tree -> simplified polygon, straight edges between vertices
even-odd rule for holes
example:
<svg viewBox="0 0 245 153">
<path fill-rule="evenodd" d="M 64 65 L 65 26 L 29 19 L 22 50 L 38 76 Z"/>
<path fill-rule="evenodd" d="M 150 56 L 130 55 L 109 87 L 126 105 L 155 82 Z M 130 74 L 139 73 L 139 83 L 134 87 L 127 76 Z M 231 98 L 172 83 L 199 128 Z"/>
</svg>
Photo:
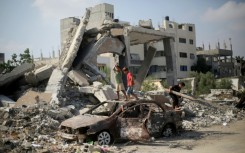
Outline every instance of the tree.
<svg viewBox="0 0 245 153">
<path fill-rule="evenodd" d="M 22 55 L 21 53 L 20 55 L 20 59 L 19 63 L 21 64 L 26 63 L 32 63 L 33 62 L 30 54 L 29 48 L 27 48 Z"/>
<path fill-rule="evenodd" d="M 197 95 L 201 94 L 205 94 L 210 93 L 210 89 L 215 89 L 215 80 L 214 76 L 211 72 L 203 73 L 194 72 L 190 73 L 191 78 L 192 77 L 195 77 L 196 79 L 197 85 L 195 94 L 196 93 Z"/>
<path fill-rule="evenodd" d="M 193 65 L 191 68 L 192 71 L 195 71 L 199 73 L 202 72 L 200 73 L 205 73 L 211 70 L 211 66 L 210 66 L 206 64 L 206 60 L 202 57 L 198 57 L 197 62 L 197 64 Z"/>
<path fill-rule="evenodd" d="M 241 73 L 244 77 L 245 73 L 245 62 L 244 57 L 238 56 L 235 57 L 235 58 L 238 64 L 239 62 L 241 65 Z"/>
<path fill-rule="evenodd" d="M 9 60 L 5 63 L 0 64 L 0 68 L 1 72 L 0 73 L 4 73 L 3 74 L 7 73 L 11 71 L 16 67 L 24 63 L 31 63 L 34 61 L 31 58 L 30 53 L 28 47 L 24 52 L 23 54 L 20 54 L 20 60 L 18 60 L 18 56 L 14 53 L 11 57 L 11 60 Z"/>
<path fill-rule="evenodd" d="M 217 81 L 216 84 L 216 89 L 232 89 L 232 81 L 231 80 L 226 78 L 222 78 L 222 79 L 219 80 L 221 81 Z"/>
<path fill-rule="evenodd" d="M 153 78 L 149 77 L 147 79 L 146 77 L 146 81 L 145 79 L 142 85 L 141 89 L 143 92 L 150 91 L 158 90 L 158 86 L 154 84 L 153 80 L 152 82 Z"/>
</svg>

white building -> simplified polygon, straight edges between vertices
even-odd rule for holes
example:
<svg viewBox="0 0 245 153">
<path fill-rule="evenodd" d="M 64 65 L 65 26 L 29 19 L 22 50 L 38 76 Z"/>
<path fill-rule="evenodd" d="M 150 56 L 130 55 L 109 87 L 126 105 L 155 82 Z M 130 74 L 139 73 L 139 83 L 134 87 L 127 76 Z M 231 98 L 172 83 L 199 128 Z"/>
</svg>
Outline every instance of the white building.
<svg viewBox="0 0 245 153">
<path fill-rule="evenodd" d="M 175 46 L 176 60 L 177 78 L 185 78 L 189 76 L 189 72 L 191 71 L 191 66 L 193 66 L 195 64 L 196 60 L 196 39 L 195 26 L 196 25 L 187 23 L 188 24 L 181 24 L 171 21 L 169 21 L 169 17 L 167 16 L 164 21 L 163 23 L 163 27 L 159 29 L 174 33 L 175 35 Z"/>
<path fill-rule="evenodd" d="M 166 31 L 174 34 L 175 36 L 175 44 L 174 49 L 175 47 L 176 62 L 177 78 L 185 78 L 189 76 L 189 72 L 191 71 L 191 66 L 195 65 L 196 59 L 196 42 L 195 25 L 193 24 L 179 24 L 175 22 L 171 21 L 169 21 L 169 17 L 166 17 L 164 21 L 163 22 L 163 26 L 158 30 L 162 31 Z M 166 70 L 167 72 L 166 64 L 166 60 L 163 41 L 159 41 L 159 42 L 154 43 L 154 47 L 158 50 L 157 51 L 153 60 L 150 68 L 148 74 L 153 77 L 162 79 L 166 78 Z M 145 44 L 139 44 L 141 45 L 131 46 L 130 50 L 131 52 L 131 59 L 134 61 L 130 63 L 135 63 L 134 67 L 134 71 L 136 71 L 140 67 L 140 63 L 144 60 L 144 47 L 148 47 L 143 45 Z"/>
</svg>

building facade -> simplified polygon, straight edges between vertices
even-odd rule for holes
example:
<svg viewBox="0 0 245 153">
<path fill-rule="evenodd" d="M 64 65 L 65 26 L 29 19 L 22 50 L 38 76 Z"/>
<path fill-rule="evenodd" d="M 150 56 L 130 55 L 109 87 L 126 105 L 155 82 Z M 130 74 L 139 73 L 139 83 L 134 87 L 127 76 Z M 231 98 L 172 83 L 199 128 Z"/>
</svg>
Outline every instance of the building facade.
<svg viewBox="0 0 245 153">
<path fill-rule="evenodd" d="M 191 66 L 193 66 L 196 62 L 196 33 L 195 26 L 196 25 L 187 23 L 183 24 L 180 24 L 176 22 L 170 21 L 168 15 L 163 22 L 163 27 L 159 29 L 162 30 L 167 31 L 175 34 L 175 46 L 176 62 L 177 78 L 184 78 L 189 77 L 189 73 L 191 70 Z"/>
<path fill-rule="evenodd" d="M 166 17 L 164 21 L 163 22 L 163 26 L 159 28 L 160 31 L 164 31 L 175 34 L 175 41 L 174 45 L 176 58 L 176 66 L 177 78 L 184 78 L 189 77 L 189 73 L 191 70 L 191 66 L 193 66 L 196 62 L 196 40 L 195 25 L 193 24 L 179 24 L 175 22 L 171 21 L 169 21 L 169 17 Z M 158 79 L 165 79 L 166 77 L 167 68 L 166 63 L 166 54 L 164 50 L 164 44 L 162 40 L 157 42 L 156 41 L 153 45 L 157 50 L 154 58 L 152 61 L 151 66 L 149 70 L 148 75 Z M 144 51 L 146 46 L 143 44 L 138 44 L 140 45 L 131 46 L 130 50 L 131 52 L 131 58 L 132 60 L 131 65 L 132 63 L 134 67 L 133 69 L 136 73 L 140 66 L 140 65 L 144 59 Z"/>
<path fill-rule="evenodd" d="M 204 58 L 206 62 L 206 64 L 210 66 L 211 70 L 212 73 L 218 78 L 222 77 L 241 76 L 241 63 L 240 63 L 235 59 L 233 57 L 233 52 L 232 50 L 224 49 L 220 49 L 218 46 L 216 49 L 202 50 L 196 52 L 198 58 Z"/>
</svg>

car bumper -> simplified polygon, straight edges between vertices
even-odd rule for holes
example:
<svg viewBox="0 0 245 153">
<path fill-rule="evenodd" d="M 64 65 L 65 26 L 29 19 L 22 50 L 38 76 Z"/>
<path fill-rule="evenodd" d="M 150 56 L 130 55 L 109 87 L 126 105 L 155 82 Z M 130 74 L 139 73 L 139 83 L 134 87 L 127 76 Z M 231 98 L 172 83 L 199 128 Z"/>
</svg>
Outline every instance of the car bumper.
<svg viewBox="0 0 245 153">
<path fill-rule="evenodd" d="M 73 134 L 69 134 L 61 132 L 58 132 L 58 136 L 59 136 L 65 139 L 74 140 L 78 138 L 77 135 Z"/>
</svg>

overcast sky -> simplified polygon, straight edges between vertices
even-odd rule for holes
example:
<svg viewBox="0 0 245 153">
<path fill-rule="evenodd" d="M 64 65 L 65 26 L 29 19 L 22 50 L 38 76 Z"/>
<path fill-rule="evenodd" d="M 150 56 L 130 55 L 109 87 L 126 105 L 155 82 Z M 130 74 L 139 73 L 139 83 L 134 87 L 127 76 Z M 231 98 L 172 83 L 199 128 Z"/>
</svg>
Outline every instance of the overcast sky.
<svg viewBox="0 0 245 153">
<path fill-rule="evenodd" d="M 76 16 L 81 16 L 85 13 L 85 8 L 93 6 L 100 3 L 108 3 L 114 5 L 115 18 L 125 21 L 129 21 L 132 25 L 136 25 L 140 19 L 152 19 L 155 27 L 160 24 L 161 25 L 165 16 L 169 16 L 171 20 L 180 23 L 193 23 L 196 27 L 196 35 L 197 47 L 202 45 L 203 42 L 208 49 L 208 44 L 211 43 L 211 48 L 214 48 L 219 39 L 222 49 L 225 41 L 229 47 L 229 39 L 230 37 L 233 45 L 233 54 L 236 55 L 245 56 L 245 0 L 235 0 L 231 1 L 225 0 L 146 0 L 0 0 L 0 52 L 6 53 L 6 58 L 8 58 L 14 53 L 19 54 L 29 47 L 34 56 L 39 58 L 41 49 L 44 56 L 49 57 L 53 49 L 56 51 L 60 48 L 60 19 L 62 18 Z"/>
</svg>

